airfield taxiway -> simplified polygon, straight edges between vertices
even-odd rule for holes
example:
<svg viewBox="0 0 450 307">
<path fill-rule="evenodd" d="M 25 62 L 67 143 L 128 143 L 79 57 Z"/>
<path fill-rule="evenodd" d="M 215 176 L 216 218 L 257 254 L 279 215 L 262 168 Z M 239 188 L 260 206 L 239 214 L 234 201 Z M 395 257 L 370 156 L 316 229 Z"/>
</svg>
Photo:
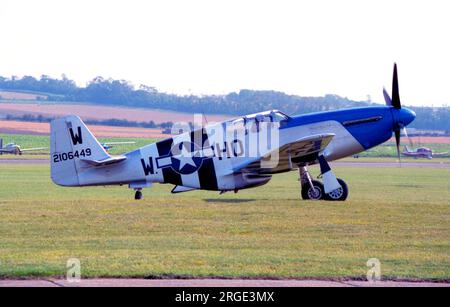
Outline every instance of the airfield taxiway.
<svg viewBox="0 0 450 307">
<path fill-rule="evenodd" d="M 44 279 L 6 280 L 0 280 L 0 287 L 450 287 L 450 283 L 438 282 L 399 281 L 376 281 L 346 280 L 296 280 L 292 279 L 280 280 L 254 279 L 131 279 L 119 278 L 117 279 L 108 278 L 104 279 L 83 279 L 78 282 L 69 282 L 64 279 Z"/>
</svg>

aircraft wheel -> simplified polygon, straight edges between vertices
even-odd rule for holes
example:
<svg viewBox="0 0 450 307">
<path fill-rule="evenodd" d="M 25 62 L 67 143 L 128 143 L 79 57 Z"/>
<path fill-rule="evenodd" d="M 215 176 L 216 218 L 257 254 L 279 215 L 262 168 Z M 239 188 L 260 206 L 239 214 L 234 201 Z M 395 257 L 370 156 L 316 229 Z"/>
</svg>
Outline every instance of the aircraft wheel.
<svg viewBox="0 0 450 307">
<path fill-rule="evenodd" d="M 143 196 L 141 191 L 137 190 L 135 194 L 135 200 L 139 200 L 142 199 Z"/>
<path fill-rule="evenodd" d="M 308 182 L 307 182 L 302 185 L 301 193 L 302 199 L 307 200 L 318 200 L 323 199 L 324 195 L 325 195 L 324 190 L 323 184 L 319 181 L 315 180 L 311 180 L 314 188 L 313 190 Z"/>
<path fill-rule="evenodd" d="M 335 190 L 327 194 L 326 194 L 325 198 L 326 200 L 337 201 L 344 201 L 347 199 L 349 191 L 348 188 L 347 184 L 341 179 L 339 178 L 337 178 L 338 181 L 341 186 L 341 188 Z"/>
</svg>

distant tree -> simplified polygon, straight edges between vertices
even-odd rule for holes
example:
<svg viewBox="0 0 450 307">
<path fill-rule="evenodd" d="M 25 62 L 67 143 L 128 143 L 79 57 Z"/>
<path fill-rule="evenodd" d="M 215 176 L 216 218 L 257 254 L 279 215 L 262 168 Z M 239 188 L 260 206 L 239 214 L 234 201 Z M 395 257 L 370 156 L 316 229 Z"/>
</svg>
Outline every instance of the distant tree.
<svg viewBox="0 0 450 307">
<path fill-rule="evenodd" d="M 142 84 L 139 86 L 139 90 L 150 93 L 157 93 L 157 89 L 154 87 L 149 86 Z"/>
<path fill-rule="evenodd" d="M 141 84 L 136 90 L 132 84 L 125 80 L 106 79 L 101 76 L 96 77 L 87 83 L 85 87 L 78 87 L 74 81 L 70 79 L 63 73 L 60 79 L 54 79 L 47 75 L 43 75 L 38 79 L 31 76 L 25 76 L 21 78 L 14 76 L 8 78 L 0 76 L 0 89 L 7 90 L 22 90 L 46 93 L 48 101 L 82 101 L 106 105 L 118 105 L 147 108 L 154 108 L 192 113 L 225 114 L 234 116 L 252 113 L 270 109 L 279 109 L 290 114 L 300 114 L 346 108 L 377 105 L 366 101 L 353 101 L 347 98 L 331 94 L 320 97 L 305 97 L 290 95 L 277 91 L 258 91 L 246 89 L 224 95 L 207 95 L 203 96 L 187 95 L 183 96 L 158 92 L 156 88 Z M 416 112 L 417 117 L 410 127 L 422 129 L 450 130 L 450 108 L 410 107 Z M 144 124 L 151 127 L 151 122 Z"/>
</svg>

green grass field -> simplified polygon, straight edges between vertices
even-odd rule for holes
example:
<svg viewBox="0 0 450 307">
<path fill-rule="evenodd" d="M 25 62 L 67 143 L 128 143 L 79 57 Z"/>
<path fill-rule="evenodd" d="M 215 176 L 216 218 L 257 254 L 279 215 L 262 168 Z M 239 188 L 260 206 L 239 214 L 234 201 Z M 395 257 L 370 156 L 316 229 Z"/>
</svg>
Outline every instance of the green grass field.
<svg viewBox="0 0 450 307">
<path fill-rule="evenodd" d="M 49 178 L 49 168 L 45 165 L 0 165 L 0 277 L 65 276 L 67 258 L 80 258 L 83 277 L 107 276 L 112 277 L 187 276 L 333 278 L 364 278 L 368 269 L 366 263 L 369 258 L 378 258 L 381 262 L 382 279 L 410 279 L 449 280 L 450 273 L 450 169 L 424 169 L 340 168 L 335 170 L 336 174 L 346 180 L 350 187 L 350 199 L 345 203 L 300 201 L 296 172 L 278 175 L 266 186 L 219 196 L 216 192 L 191 192 L 171 196 L 169 185 L 158 185 L 144 191 L 144 201 L 133 201 L 133 192 L 125 187 L 64 188 L 53 185 Z"/>
</svg>

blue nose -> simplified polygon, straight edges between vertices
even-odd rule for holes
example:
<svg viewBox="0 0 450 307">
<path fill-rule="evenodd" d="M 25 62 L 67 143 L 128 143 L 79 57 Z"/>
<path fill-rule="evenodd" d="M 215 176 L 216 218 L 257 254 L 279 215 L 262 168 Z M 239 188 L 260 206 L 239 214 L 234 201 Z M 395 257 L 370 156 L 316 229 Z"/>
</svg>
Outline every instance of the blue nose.
<svg viewBox="0 0 450 307">
<path fill-rule="evenodd" d="M 398 119 L 399 123 L 403 126 L 406 126 L 410 124 L 416 117 L 416 113 L 413 111 L 407 108 L 403 108 L 399 110 L 399 115 Z"/>
</svg>

